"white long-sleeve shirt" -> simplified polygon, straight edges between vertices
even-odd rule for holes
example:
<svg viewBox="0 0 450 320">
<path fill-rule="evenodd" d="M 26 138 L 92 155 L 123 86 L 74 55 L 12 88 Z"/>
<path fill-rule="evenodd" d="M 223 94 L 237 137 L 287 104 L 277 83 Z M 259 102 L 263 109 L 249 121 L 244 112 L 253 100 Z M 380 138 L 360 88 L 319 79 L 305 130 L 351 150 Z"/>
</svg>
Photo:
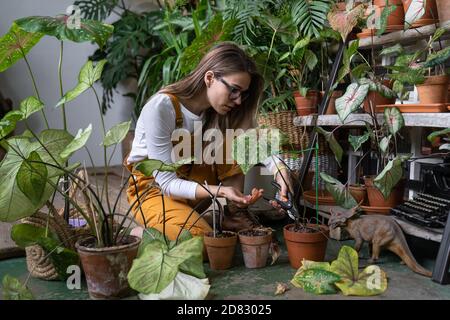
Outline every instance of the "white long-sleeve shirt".
<svg viewBox="0 0 450 320">
<path fill-rule="evenodd" d="M 176 114 L 169 95 L 158 93 L 153 96 L 144 106 L 138 119 L 131 151 L 127 161 L 128 165 L 146 159 L 157 159 L 167 164 L 173 163 L 172 154 L 173 147 L 172 142 L 172 134 L 176 127 Z M 197 182 L 181 179 L 173 172 L 159 172 L 156 176 L 157 170 L 155 170 L 152 175 L 156 177 L 156 181 L 160 186 L 164 195 L 176 198 L 181 198 L 194 200 L 197 186 Z M 194 134 L 194 124 L 197 120 L 203 122 L 204 114 L 198 115 L 191 112 L 184 106 L 180 102 L 180 107 L 183 120 L 182 129 L 187 130 L 190 134 Z M 275 163 L 271 157 L 262 162 L 272 173 L 276 167 Z"/>
</svg>

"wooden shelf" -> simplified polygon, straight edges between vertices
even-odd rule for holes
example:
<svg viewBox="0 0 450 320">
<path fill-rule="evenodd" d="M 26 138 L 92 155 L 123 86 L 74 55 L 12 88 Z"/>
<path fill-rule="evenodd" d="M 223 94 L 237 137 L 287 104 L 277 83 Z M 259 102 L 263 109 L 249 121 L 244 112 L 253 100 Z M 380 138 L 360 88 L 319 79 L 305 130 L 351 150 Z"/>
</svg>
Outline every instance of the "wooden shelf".
<svg viewBox="0 0 450 320">
<path fill-rule="evenodd" d="M 450 127 L 450 112 L 448 113 L 402 113 L 404 118 L 406 127 L 426 127 L 445 128 Z M 371 117 L 367 114 L 350 114 L 345 121 L 344 126 L 347 127 L 358 127 L 365 126 L 365 121 L 371 122 Z M 343 125 L 338 115 L 321 115 L 323 116 L 318 116 L 317 125 L 320 126 L 336 126 Z M 294 125 L 299 126 L 313 126 L 313 116 L 300 116 L 294 118 Z M 380 123 L 384 121 L 384 117 L 383 114 L 377 114 L 377 118 Z"/>
<path fill-rule="evenodd" d="M 397 31 L 386 34 L 379 37 L 375 36 L 372 41 L 371 37 L 360 39 L 359 44 L 359 49 L 369 49 L 372 47 L 381 47 L 387 45 L 394 45 L 397 43 L 407 44 L 408 43 L 414 43 L 419 40 L 428 38 L 431 35 L 433 35 L 436 29 L 435 25 L 428 25 L 419 28 Z M 440 26 L 447 30 L 449 35 L 450 31 L 450 21 L 446 21 L 448 22 L 441 23 Z M 446 39 L 444 35 L 442 39 Z"/>
<path fill-rule="evenodd" d="M 409 235 L 415 236 L 420 238 L 437 242 L 441 242 L 442 236 L 444 229 L 436 229 L 419 226 L 409 222 L 401 219 L 395 216 L 392 216 L 401 227 L 404 232 Z M 344 210 L 338 206 L 319 205 L 319 215 L 323 218 L 330 219 L 330 210 L 338 211 L 339 210 Z M 306 202 L 306 205 L 308 208 L 315 209 L 315 205 Z M 301 201 L 302 205 L 305 202 Z M 341 238 L 336 240 L 342 240 Z"/>
</svg>

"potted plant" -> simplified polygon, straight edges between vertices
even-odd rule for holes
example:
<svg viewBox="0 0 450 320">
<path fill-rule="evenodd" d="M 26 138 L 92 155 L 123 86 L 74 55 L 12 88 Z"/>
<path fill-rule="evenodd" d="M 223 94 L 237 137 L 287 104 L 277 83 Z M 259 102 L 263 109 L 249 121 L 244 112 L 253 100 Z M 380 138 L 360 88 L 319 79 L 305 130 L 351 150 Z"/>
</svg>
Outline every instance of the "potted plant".
<svg viewBox="0 0 450 320">
<path fill-rule="evenodd" d="M 411 27 L 415 28 L 436 23 L 438 20 L 438 16 L 436 4 L 436 0 L 425 0 L 427 1 L 419 0 L 402 0 L 405 13 L 405 28 L 409 28 Z"/>
</svg>

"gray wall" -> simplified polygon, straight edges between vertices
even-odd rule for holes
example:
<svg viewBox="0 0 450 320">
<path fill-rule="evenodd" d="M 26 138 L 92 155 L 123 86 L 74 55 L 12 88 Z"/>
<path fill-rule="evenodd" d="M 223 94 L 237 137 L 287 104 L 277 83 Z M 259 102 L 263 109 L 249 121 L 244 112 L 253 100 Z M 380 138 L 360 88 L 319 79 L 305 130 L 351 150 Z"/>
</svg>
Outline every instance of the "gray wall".
<svg viewBox="0 0 450 320">
<path fill-rule="evenodd" d="M 63 128 L 61 109 L 55 109 L 54 106 L 60 98 L 58 75 L 59 42 L 56 38 L 45 36 L 27 55 L 32 68 L 42 100 L 46 105 L 47 116 L 51 128 Z M 91 122 L 94 130 L 87 144 L 96 165 L 103 165 L 103 150 L 99 145 L 102 140 L 102 133 L 99 112 L 94 94 L 90 90 L 66 105 L 69 132 L 75 135 L 79 128 L 86 128 Z M 54 16 L 65 12 L 67 7 L 72 4 L 74 0 L 0 0 L 0 34 L 5 35 L 14 19 L 34 15 Z M 25 62 L 21 60 L 5 72 L 0 73 L 0 90 L 4 96 L 12 99 L 14 103 L 14 108 L 18 108 L 19 102 L 29 96 L 34 95 L 32 84 Z M 64 42 L 63 83 L 64 91 L 68 91 L 76 85 L 79 71 L 81 67 L 95 50 L 96 46 L 89 43 L 80 43 Z M 113 108 L 108 111 L 105 118 L 105 124 L 107 129 L 120 122 L 130 120 L 133 100 L 115 94 Z M 39 112 L 30 118 L 31 127 L 38 132 L 46 127 Z M 91 166 L 85 149 L 79 151 L 72 157 L 71 161 L 85 163 L 87 167 Z M 122 164 L 121 148 L 119 145 L 111 164 Z M 102 87 L 97 83 L 96 88 L 101 98 Z M 21 132 L 24 124 L 20 124 L 16 132 Z M 126 88 L 120 87 L 119 91 L 126 92 Z"/>
</svg>

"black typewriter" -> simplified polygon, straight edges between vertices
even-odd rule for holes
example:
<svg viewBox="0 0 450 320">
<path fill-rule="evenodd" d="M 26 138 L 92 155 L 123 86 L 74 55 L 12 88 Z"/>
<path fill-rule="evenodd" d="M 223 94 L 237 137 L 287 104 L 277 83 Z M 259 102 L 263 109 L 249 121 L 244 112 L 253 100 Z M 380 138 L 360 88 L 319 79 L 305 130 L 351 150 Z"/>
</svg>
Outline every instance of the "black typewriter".
<svg viewBox="0 0 450 320">
<path fill-rule="evenodd" d="M 415 224 L 432 228 L 444 228 L 450 211 L 450 162 L 446 162 L 438 164 L 421 164 L 421 181 L 409 180 L 408 187 L 413 190 L 418 191 L 413 198 L 391 209 L 391 213 L 405 220 L 407 220 Z"/>
</svg>

